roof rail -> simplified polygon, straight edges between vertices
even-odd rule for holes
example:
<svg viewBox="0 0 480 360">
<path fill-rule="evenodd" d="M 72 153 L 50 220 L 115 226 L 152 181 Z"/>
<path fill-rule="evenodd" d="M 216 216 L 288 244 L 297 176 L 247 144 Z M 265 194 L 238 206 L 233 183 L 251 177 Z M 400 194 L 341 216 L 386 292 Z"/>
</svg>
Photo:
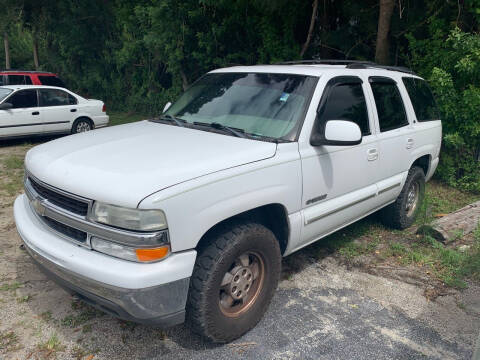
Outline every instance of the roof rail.
<svg viewBox="0 0 480 360">
<path fill-rule="evenodd" d="M 33 73 L 51 74 L 53 74 L 52 72 L 46 71 L 34 71 L 30 70 L 14 69 L 0 69 L 0 72 L 4 73 L 13 72 Z"/>
<path fill-rule="evenodd" d="M 349 69 L 363 69 L 372 68 L 383 69 L 393 71 L 404 72 L 402 73 L 416 74 L 410 69 L 405 67 L 397 66 L 380 65 L 370 61 L 354 60 L 346 60 L 328 59 L 323 60 L 307 60 L 289 61 L 276 63 L 276 65 L 345 65 Z"/>
</svg>

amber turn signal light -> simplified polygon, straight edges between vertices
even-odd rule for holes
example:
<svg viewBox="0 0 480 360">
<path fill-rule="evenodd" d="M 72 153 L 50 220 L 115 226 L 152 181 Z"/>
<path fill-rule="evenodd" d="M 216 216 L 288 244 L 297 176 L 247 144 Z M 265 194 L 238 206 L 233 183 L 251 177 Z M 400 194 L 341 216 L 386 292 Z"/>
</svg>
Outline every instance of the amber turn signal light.
<svg viewBox="0 0 480 360">
<path fill-rule="evenodd" d="M 138 260 L 142 262 L 147 262 L 156 261 L 162 259 L 168 255 L 169 251 L 169 247 L 168 245 L 156 248 L 141 249 L 137 249 L 135 250 Z"/>
</svg>

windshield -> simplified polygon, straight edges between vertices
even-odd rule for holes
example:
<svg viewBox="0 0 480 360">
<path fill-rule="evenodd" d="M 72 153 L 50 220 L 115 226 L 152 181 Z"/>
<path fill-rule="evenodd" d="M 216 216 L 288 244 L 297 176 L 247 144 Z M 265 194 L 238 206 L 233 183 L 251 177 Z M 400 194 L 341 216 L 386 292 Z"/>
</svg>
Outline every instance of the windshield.
<svg viewBox="0 0 480 360">
<path fill-rule="evenodd" d="M 13 90 L 5 88 L 0 88 L 0 102 L 2 102 Z"/>
<path fill-rule="evenodd" d="M 206 75 L 192 85 L 166 113 L 189 123 L 197 122 L 221 125 L 243 130 L 249 134 L 279 139 L 294 140 L 302 121 L 318 78 L 309 76 L 286 74 L 258 73 L 215 73 Z"/>
</svg>

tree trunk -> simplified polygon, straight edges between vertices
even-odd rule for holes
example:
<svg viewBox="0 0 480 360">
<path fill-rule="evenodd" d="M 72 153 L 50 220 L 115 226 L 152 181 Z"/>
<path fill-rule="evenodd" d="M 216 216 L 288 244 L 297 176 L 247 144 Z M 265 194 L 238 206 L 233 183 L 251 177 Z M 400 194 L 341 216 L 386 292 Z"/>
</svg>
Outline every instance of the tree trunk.
<svg viewBox="0 0 480 360">
<path fill-rule="evenodd" d="M 375 61 L 380 64 L 387 64 L 389 60 L 389 35 L 391 19 L 393 12 L 395 4 L 395 0 L 380 0 L 380 6 L 378 22 L 378 27 L 376 45 Z"/>
<path fill-rule="evenodd" d="M 308 34 L 305 42 L 302 48 L 300 55 L 303 59 L 303 57 L 310 44 L 313 32 L 316 19 L 317 15 L 318 4 L 318 0 L 314 0 L 312 7 L 313 7 L 311 19 Z"/>
<path fill-rule="evenodd" d="M 5 58 L 5 69 L 10 69 L 10 59 L 9 44 L 9 40 L 8 35 L 5 31 L 4 33 L 4 40 Z"/>
<path fill-rule="evenodd" d="M 36 34 L 34 34 L 33 39 L 33 55 L 35 70 L 38 70 L 39 68 L 38 48 L 38 44 Z"/>
<path fill-rule="evenodd" d="M 187 77 L 182 68 L 180 69 L 180 73 L 182 80 L 182 86 L 184 91 L 186 91 L 188 89 L 189 85 Z"/>
</svg>

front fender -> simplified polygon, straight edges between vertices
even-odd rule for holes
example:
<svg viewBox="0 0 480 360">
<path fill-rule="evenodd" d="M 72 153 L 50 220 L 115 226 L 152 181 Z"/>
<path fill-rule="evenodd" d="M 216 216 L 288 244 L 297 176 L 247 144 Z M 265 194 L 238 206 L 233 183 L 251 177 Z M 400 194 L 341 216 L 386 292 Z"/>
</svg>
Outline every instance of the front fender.
<svg viewBox="0 0 480 360">
<path fill-rule="evenodd" d="M 268 204 L 282 204 L 289 215 L 300 210 L 301 202 L 301 167 L 296 143 L 278 145 L 282 149 L 272 158 L 229 169 L 188 181 L 174 186 L 151 195 L 139 203 L 139 208 L 156 208 L 161 209 L 165 212 L 169 229 L 172 251 L 175 252 L 195 248 L 198 242 L 207 231 L 220 222 L 246 211 Z"/>
</svg>

